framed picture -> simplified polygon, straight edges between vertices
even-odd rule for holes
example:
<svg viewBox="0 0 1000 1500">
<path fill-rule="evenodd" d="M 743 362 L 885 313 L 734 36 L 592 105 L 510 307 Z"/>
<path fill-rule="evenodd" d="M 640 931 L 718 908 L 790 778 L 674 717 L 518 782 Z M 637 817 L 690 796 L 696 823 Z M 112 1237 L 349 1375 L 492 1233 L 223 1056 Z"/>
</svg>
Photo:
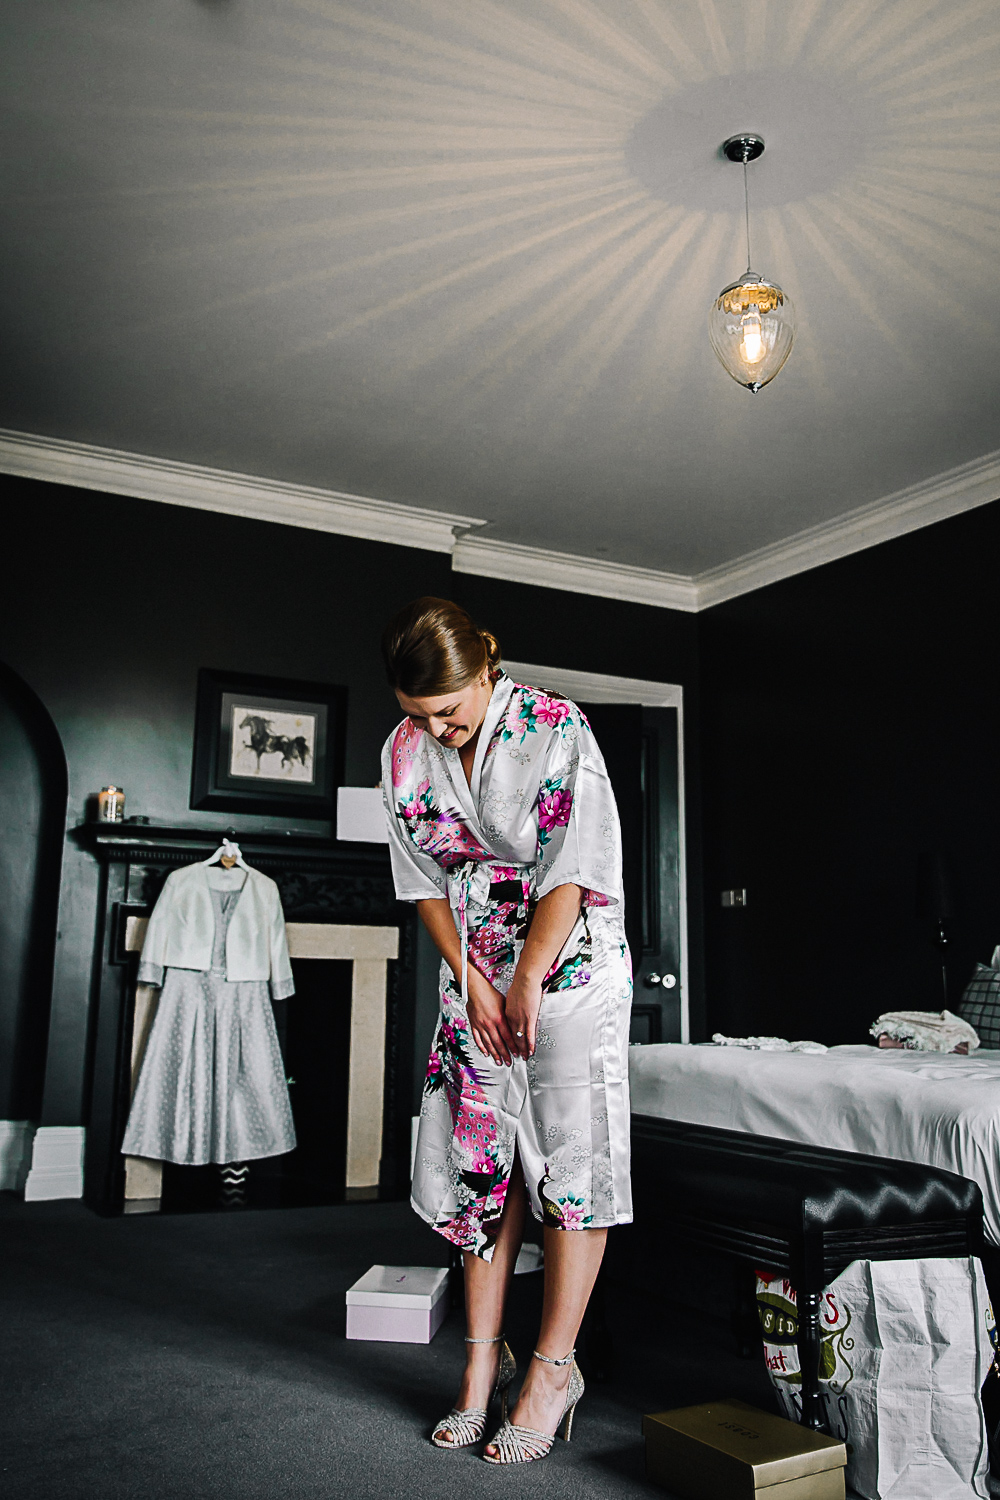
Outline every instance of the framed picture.
<svg viewBox="0 0 1000 1500">
<path fill-rule="evenodd" d="M 346 700 L 345 687 L 204 669 L 199 670 L 191 799 L 191 808 L 334 820 L 336 788 L 342 783 Z"/>
</svg>

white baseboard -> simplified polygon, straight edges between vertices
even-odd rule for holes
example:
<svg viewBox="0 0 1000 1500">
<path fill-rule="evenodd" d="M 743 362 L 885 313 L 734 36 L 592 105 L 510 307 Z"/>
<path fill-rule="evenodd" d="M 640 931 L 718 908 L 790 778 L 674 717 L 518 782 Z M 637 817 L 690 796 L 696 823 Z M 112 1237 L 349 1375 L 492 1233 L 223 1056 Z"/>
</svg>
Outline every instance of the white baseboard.
<svg viewBox="0 0 1000 1500">
<path fill-rule="evenodd" d="M 41 1126 L 35 1134 L 31 1169 L 25 1185 L 25 1200 L 31 1202 L 65 1199 L 80 1199 L 83 1195 L 83 1158 L 85 1138 L 85 1126 L 61 1127 Z"/>
<path fill-rule="evenodd" d="M 0 1120 L 0 1191 L 13 1191 L 20 1192 L 24 1185 L 30 1167 L 32 1139 L 37 1126 L 31 1121 Z"/>
</svg>

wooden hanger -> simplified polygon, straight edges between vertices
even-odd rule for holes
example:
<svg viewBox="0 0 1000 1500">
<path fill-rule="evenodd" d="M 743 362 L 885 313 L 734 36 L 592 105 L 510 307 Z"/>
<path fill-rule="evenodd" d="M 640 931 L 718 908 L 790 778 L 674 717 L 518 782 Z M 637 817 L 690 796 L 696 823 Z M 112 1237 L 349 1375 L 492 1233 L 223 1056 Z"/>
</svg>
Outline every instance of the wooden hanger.
<svg viewBox="0 0 1000 1500">
<path fill-rule="evenodd" d="M 224 837 L 221 846 L 202 864 L 209 866 L 218 862 L 227 870 L 237 865 L 245 870 L 249 869 L 243 859 L 239 845 Z"/>
</svg>

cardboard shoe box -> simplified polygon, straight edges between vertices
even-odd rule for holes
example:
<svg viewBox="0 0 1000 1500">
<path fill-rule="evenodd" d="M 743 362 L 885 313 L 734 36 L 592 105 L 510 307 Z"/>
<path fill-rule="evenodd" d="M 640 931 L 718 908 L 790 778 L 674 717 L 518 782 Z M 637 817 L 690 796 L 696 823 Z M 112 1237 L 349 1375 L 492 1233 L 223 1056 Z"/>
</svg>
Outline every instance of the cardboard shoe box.
<svg viewBox="0 0 1000 1500">
<path fill-rule="evenodd" d="M 683 1500 L 824 1500 L 845 1500 L 846 1444 L 733 1399 L 644 1416 L 643 1425 L 646 1447 L 647 1476 Z"/>
<path fill-rule="evenodd" d="M 446 1315 L 448 1308 L 448 1270 L 439 1268 L 375 1265 L 347 1291 L 346 1337 L 350 1339 L 426 1344 L 430 1342 Z"/>
</svg>

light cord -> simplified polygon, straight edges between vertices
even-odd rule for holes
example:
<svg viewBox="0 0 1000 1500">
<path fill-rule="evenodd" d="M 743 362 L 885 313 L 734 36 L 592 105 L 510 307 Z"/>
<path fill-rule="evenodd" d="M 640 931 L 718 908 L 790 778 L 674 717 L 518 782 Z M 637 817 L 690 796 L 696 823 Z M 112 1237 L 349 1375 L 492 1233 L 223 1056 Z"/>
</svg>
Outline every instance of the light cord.
<svg viewBox="0 0 1000 1500">
<path fill-rule="evenodd" d="M 747 270 L 746 274 L 750 274 L 751 266 L 750 229 L 747 163 L 745 156 L 743 161 L 744 173 L 745 205 L 745 216 L 747 251 Z"/>
</svg>

